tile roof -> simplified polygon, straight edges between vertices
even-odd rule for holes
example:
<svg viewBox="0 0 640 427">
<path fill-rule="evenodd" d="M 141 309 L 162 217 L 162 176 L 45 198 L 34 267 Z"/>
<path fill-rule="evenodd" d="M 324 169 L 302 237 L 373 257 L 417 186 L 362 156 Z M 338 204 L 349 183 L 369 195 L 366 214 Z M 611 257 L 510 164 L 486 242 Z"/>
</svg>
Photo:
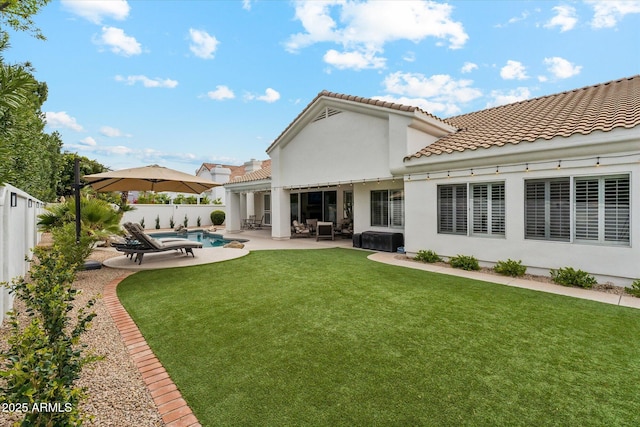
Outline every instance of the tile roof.
<svg viewBox="0 0 640 427">
<path fill-rule="evenodd" d="M 294 125 L 319 99 L 324 97 L 353 102 L 369 105 L 382 108 L 386 108 L 406 112 L 412 112 L 421 114 L 450 126 L 450 123 L 419 108 L 419 107 L 385 101 L 381 100 L 331 92 L 323 90 L 311 101 L 281 133 L 267 149 L 268 153 L 276 144 Z"/>
<path fill-rule="evenodd" d="M 256 181 L 263 180 L 271 178 L 271 159 L 267 160 L 262 160 L 262 168 L 248 173 L 231 177 L 229 184 Z"/>
<path fill-rule="evenodd" d="M 240 177 L 247 175 L 246 169 L 246 165 L 225 165 L 217 163 L 203 163 L 202 166 L 209 170 L 213 169 L 218 166 L 230 169 L 231 173 L 229 178 L 231 182 Z M 262 164 L 262 168 L 270 167 L 269 168 L 270 171 L 271 159 L 261 160 Z"/>
<path fill-rule="evenodd" d="M 405 160 L 413 158 L 487 148 L 540 140 L 549 140 L 557 136 L 567 137 L 577 134 L 586 135 L 596 131 L 606 132 L 618 128 L 631 128 L 640 125 L 640 74 L 632 77 L 586 87 L 448 118 L 445 120 L 460 130 L 441 138 L 413 155 L 407 156 Z"/>
</svg>

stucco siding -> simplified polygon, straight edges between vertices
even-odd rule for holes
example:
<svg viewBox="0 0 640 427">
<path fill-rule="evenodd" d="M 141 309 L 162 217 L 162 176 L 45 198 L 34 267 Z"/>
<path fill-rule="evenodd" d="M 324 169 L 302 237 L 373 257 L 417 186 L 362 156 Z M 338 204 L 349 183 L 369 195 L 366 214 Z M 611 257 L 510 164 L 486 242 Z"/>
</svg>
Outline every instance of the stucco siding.
<svg viewBox="0 0 640 427">
<path fill-rule="evenodd" d="M 286 186 L 323 184 L 331 182 L 383 178 L 389 176 L 388 127 L 386 120 L 357 113 L 345 111 L 309 124 L 279 151 L 279 164 L 287 166 L 279 169 L 279 185 Z"/>
<path fill-rule="evenodd" d="M 420 250 L 433 250 L 442 256 L 448 257 L 460 254 L 471 255 L 490 265 L 500 260 L 515 259 L 539 272 L 548 273 L 549 268 L 571 267 L 581 269 L 619 283 L 627 284 L 631 279 L 640 277 L 640 192 L 640 164 L 632 157 L 607 160 L 610 165 L 595 167 L 593 160 L 585 160 L 591 165 L 557 169 L 551 167 L 527 172 L 520 166 L 496 173 L 475 174 L 471 176 L 469 172 L 450 173 L 451 177 L 430 175 L 428 180 L 424 175 L 415 176 L 409 181 L 405 181 L 405 197 L 406 203 L 405 226 L 408 231 L 405 236 L 405 246 L 408 253 L 413 254 Z M 576 178 L 592 177 L 621 176 L 629 176 L 631 194 L 630 235 L 628 244 L 602 243 L 587 243 L 578 241 L 575 237 L 575 215 L 573 204 L 575 193 L 573 186 Z M 473 184 L 494 182 L 505 183 L 505 235 L 493 237 L 472 235 L 470 224 L 466 235 L 438 233 L 438 185 L 464 184 L 468 187 Z M 525 184 L 527 180 L 561 178 L 570 177 L 572 208 L 571 217 L 571 237 L 569 242 L 527 239 L 525 235 Z M 472 213 L 470 201 L 467 206 L 469 224 Z"/>
</svg>

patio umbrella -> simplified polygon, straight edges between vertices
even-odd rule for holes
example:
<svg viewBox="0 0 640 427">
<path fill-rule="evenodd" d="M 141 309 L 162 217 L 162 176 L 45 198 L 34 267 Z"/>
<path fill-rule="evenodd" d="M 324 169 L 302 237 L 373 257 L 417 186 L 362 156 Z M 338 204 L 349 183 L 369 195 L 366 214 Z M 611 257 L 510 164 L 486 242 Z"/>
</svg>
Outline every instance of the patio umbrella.
<svg viewBox="0 0 640 427">
<path fill-rule="evenodd" d="M 99 192 L 122 191 L 152 191 L 159 192 L 166 191 L 171 192 L 192 193 L 199 194 L 214 187 L 222 185 L 213 181 L 157 165 L 152 165 L 143 167 L 125 169 L 89 175 L 85 175 L 84 178 L 93 189 Z"/>
</svg>

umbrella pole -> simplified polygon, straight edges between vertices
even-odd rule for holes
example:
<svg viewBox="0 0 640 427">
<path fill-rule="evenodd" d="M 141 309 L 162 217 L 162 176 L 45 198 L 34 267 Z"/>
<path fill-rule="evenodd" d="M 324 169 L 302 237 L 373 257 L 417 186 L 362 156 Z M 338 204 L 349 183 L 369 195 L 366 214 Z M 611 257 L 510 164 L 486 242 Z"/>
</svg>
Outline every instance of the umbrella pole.
<svg viewBox="0 0 640 427">
<path fill-rule="evenodd" d="M 80 191 L 80 186 L 79 165 L 80 159 L 76 156 L 74 160 L 74 185 L 75 207 L 75 219 L 76 243 L 79 244 L 80 242 L 81 226 L 81 220 Z"/>
</svg>

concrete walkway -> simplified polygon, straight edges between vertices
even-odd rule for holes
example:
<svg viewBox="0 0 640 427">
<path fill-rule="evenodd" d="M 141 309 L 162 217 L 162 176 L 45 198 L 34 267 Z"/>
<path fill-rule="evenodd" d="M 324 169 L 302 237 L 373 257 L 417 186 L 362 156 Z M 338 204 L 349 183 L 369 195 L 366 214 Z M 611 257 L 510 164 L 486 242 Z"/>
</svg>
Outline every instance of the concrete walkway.
<svg viewBox="0 0 640 427">
<path fill-rule="evenodd" d="M 578 288 L 570 287 L 524 279 L 472 271 L 468 271 L 442 266 L 406 260 L 398 259 L 397 254 L 391 253 L 377 252 L 367 258 L 375 261 L 393 265 L 468 278 L 477 280 L 533 290 L 584 299 L 627 307 L 640 309 L 640 299 L 629 295 L 619 295 Z"/>
</svg>

